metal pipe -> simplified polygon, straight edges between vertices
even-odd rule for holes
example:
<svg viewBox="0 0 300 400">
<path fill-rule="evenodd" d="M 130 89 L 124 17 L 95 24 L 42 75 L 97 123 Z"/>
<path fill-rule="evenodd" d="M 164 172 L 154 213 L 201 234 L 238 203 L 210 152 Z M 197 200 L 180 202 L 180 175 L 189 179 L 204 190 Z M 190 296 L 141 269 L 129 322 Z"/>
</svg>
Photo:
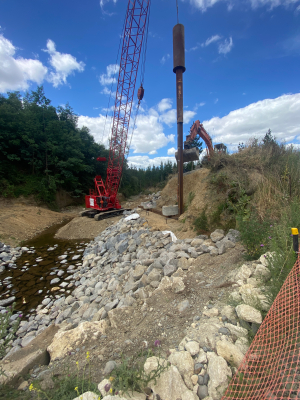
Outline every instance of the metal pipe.
<svg viewBox="0 0 300 400">
<path fill-rule="evenodd" d="M 183 207 L 183 84 L 182 80 L 183 74 L 182 69 L 176 69 L 176 91 L 177 97 L 176 95 L 177 103 L 177 140 L 178 162 L 178 198 L 179 216 L 184 212 Z"/>
<path fill-rule="evenodd" d="M 178 167 L 178 212 L 180 216 L 184 212 L 183 205 L 183 74 L 186 70 L 185 65 L 185 56 L 184 33 L 184 26 L 181 24 L 176 24 L 173 29 L 173 71 L 176 75 L 176 92 L 177 114 L 177 135 L 178 159 L 177 163 Z"/>
</svg>

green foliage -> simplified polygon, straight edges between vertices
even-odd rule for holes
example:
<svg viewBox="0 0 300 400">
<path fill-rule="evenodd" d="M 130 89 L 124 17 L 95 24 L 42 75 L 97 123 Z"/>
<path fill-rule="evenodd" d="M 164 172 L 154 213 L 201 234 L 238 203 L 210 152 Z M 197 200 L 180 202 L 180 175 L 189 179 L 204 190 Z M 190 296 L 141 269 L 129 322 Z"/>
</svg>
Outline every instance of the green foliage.
<svg viewBox="0 0 300 400">
<path fill-rule="evenodd" d="M 184 206 L 184 211 L 187 211 L 188 208 L 191 204 L 195 196 L 195 193 L 193 192 L 189 192 L 188 197 L 187 203 Z"/>
<path fill-rule="evenodd" d="M 242 244 L 246 247 L 246 258 L 249 260 L 255 260 L 267 251 L 269 247 L 270 238 L 270 229 L 273 222 L 268 218 L 262 220 L 259 218 L 255 209 L 250 212 L 249 218 L 245 219 L 243 213 L 239 213 L 236 217 L 238 226 L 236 227 L 240 232 Z"/>
<path fill-rule="evenodd" d="M 208 225 L 208 218 L 206 214 L 207 209 L 207 205 L 201 212 L 199 216 L 200 217 L 197 217 L 193 223 L 194 227 L 194 229 L 198 232 L 196 233 L 206 232 L 209 230 Z"/>
<path fill-rule="evenodd" d="M 147 351 L 141 351 L 138 355 L 126 358 L 122 355 L 122 360 L 120 364 L 112 371 L 110 376 L 111 384 L 111 393 L 116 394 L 120 391 L 130 396 L 130 392 L 136 391 L 141 392 L 147 387 L 150 381 L 156 381 L 160 377 L 161 373 L 165 371 L 168 367 L 165 361 L 162 365 L 160 362 L 161 360 L 158 354 L 158 363 L 157 368 L 146 374 L 144 370 L 144 365 L 147 358 L 153 356 L 153 351 L 149 350 Z"/>
<path fill-rule="evenodd" d="M 6 308 L 5 312 L 4 313 L 0 313 L 0 358 L 3 358 L 7 351 L 10 347 L 10 343 L 13 339 L 16 331 L 18 329 L 21 318 L 21 313 L 15 320 L 12 324 L 10 328 L 9 329 L 9 324 L 11 316 L 13 315 L 14 309 L 16 303 L 13 303 L 13 305 Z"/>
<path fill-rule="evenodd" d="M 300 205 L 298 201 L 293 201 L 284 211 L 279 222 L 273 224 L 270 230 L 269 251 L 270 249 L 271 254 L 268 258 L 268 266 L 271 273 L 271 279 L 266 283 L 267 295 L 270 301 L 273 302 L 296 261 L 296 255 L 293 249 L 293 239 L 291 233 L 291 228 L 296 226 L 299 230 L 300 224 Z"/>
<path fill-rule="evenodd" d="M 95 142 L 87 127 L 78 128 L 78 117 L 68 103 L 64 106 L 53 107 L 50 100 L 45 97 L 43 86 L 38 86 L 36 90 L 26 94 L 22 100 L 19 92 L 9 93 L 5 96 L 0 95 L 0 186 L 1 192 L 4 197 L 24 196 L 33 195 L 38 199 L 49 204 L 54 203 L 56 190 L 62 188 L 75 198 L 88 193 L 90 188 L 94 187 L 93 178 L 100 174 L 105 182 L 107 162 L 97 162 L 97 156 L 108 158 L 110 152 L 102 145 Z M 147 187 L 156 186 L 163 187 L 169 175 L 173 172 L 175 165 L 169 162 L 158 167 L 153 166 L 146 169 L 129 168 L 125 160 L 120 190 L 127 197 L 139 193 Z"/>
</svg>

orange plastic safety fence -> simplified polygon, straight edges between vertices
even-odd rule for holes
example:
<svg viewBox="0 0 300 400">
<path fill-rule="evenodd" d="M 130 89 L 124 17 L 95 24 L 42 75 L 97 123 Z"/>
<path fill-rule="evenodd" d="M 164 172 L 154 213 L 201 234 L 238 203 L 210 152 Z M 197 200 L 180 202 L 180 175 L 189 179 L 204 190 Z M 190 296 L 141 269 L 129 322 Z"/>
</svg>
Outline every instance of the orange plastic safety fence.
<svg viewBox="0 0 300 400">
<path fill-rule="evenodd" d="M 299 256 L 297 261 L 289 274 L 263 322 L 260 327 L 251 345 L 225 393 L 221 400 L 232 400 L 236 399 L 259 400 L 300 399 L 300 261 Z"/>
</svg>

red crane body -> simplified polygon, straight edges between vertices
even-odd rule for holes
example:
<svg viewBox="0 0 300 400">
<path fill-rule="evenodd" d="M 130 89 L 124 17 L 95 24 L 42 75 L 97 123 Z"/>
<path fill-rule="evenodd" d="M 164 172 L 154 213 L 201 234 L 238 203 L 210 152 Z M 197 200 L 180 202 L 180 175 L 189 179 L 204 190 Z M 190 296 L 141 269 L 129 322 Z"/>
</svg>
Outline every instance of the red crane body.
<svg viewBox="0 0 300 400">
<path fill-rule="evenodd" d="M 116 94 L 110 143 L 110 148 L 108 164 L 105 185 L 100 175 L 94 177 L 95 189 L 90 189 L 89 195 L 85 196 L 85 202 L 86 208 L 91 208 L 98 211 L 117 210 L 122 208 L 117 198 L 117 193 L 119 188 L 125 154 L 134 93 L 136 82 L 139 63 L 150 4 L 150 0 L 129 0 L 126 13 L 126 18 L 124 30 L 120 64 Z M 144 94 L 144 90 L 142 85 L 138 93 L 138 99 L 141 100 Z M 104 161 L 102 157 L 98 157 L 99 161 Z"/>
</svg>

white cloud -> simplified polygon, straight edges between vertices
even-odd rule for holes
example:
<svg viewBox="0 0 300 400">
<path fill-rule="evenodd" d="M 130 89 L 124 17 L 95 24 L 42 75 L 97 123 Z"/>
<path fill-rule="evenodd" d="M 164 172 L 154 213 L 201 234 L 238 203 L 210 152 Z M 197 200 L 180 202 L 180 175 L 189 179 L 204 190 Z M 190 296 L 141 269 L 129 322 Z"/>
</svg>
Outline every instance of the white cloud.
<svg viewBox="0 0 300 400">
<path fill-rule="evenodd" d="M 163 112 L 171 108 L 172 108 L 172 100 L 169 98 L 165 98 L 163 99 L 158 103 L 157 107 L 159 112 Z"/>
<path fill-rule="evenodd" d="M 100 75 L 99 81 L 101 85 L 105 86 L 110 85 L 117 82 L 116 76 L 119 71 L 119 65 L 115 64 L 111 64 L 106 67 L 106 74 L 104 74 Z"/>
<path fill-rule="evenodd" d="M 166 54 L 165 57 L 164 55 L 160 61 L 161 64 L 164 65 L 166 61 L 170 58 L 170 54 Z"/>
<path fill-rule="evenodd" d="M 160 114 L 159 121 L 160 121 L 164 123 L 170 127 L 177 122 L 177 114 L 176 109 L 171 109 L 161 115 Z M 196 112 L 194 111 L 185 110 L 184 112 L 183 110 L 183 120 L 184 124 L 188 124 L 191 120 L 196 114 Z"/>
<path fill-rule="evenodd" d="M 159 166 L 161 165 L 161 162 L 166 163 L 171 160 L 172 164 L 176 162 L 175 157 L 158 157 L 152 158 L 152 159 L 147 156 L 129 156 L 128 159 L 129 166 L 140 168 L 146 168 L 150 165 Z"/>
<path fill-rule="evenodd" d="M 177 120 L 176 113 L 176 109 L 171 109 L 166 112 L 159 117 L 159 120 L 164 123 L 170 127 L 174 124 L 175 124 Z"/>
<path fill-rule="evenodd" d="M 190 0 L 190 3 L 197 8 L 198 8 L 203 12 L 207 10 L 207 8 L 212 7 L 212 6 L 222 0 Z"/>
<path fill-rule="evenodd" d="M 299 6 L 297 6 L 296 10 L 295 8 L 295 13 L 296 13 L 300 12 L 300 4 Z"/>
<path fill-rule="evenodd" d="M 218 49 L 219 54 L 224 54 L 224 55 L 230 52 L 233 46 L 233 41 L 231 36 L 228 41 L 228 39 L 227 39 L 222 43 L 219 44 Z"/>
<path fill-rule="evenodd" d="M 250 4 L 253 9 L 255 9 L 259 7 L 267 6 L 269 10 L 271 10 L 276 7 L 281 6 L 286 6 L 286 7 L 294 4 L 298 2 L 300 0 L 245 0 Z M 227 3 L 227 7 L 228 11 L 231 11 L 234 5 L 234 4 L 238 4 L 241 3 L 240 0 L 189 0 L 191 5 L 199 9 L 203 12 L 205 12 L 208 8 L 212 7 L 217 3 L 221 1 L 225 3 Z"/>
<path fill-rule="evenodd" d="M 111 119 L 109 118 L 106 120 L 105 116 L 100 114 L 99 117 L 95 117 L 81 116 L 78 117 L 78 127 L 80 128 L 84 126 L 85 126 L 89 129 L 91 134 L 94 138 L 96 142 L 100 143 L 108 147 L 108 138 L 110 137 L 111 131 Z"/>
<path fill-rule="evenodd" d="M 188 124 L 196 114 L 196 112 L 194 111 L 189 111 L 187 110 L 183 112 L 183 122 L 184 124 Z"/>
<path fill-rule="evenodd" d="M 219 100 L 217 97 L 214 102 L 214 104 L 217 104 Z"/>
<path fill-rule="evenodd" d="M 72 74 L 76 71 L 81 72 L 84 70 L 85 64 L 82 62 L 78 62 L 75 57 L 70 54 L 62 53 L 56 51 L 56 47 L 54 42 L 48 38 L 47 45 L 47 50 L 43 50 L 50 54 L 49 64 L 53 67 L 54 71 L 51 71 L 48 77 L 48 80 L 53 83 L 53 86 L 56 87 L 63 84 L 67 84 L 67 77 Z"/>
<path fill-rule="evenodd" d="M 131 150 L 135 153 L 147 153 L 151 155 L 156 154 L 158 149 L 166 146 L 170 143 L 174 143 L 175 136 L 172 134 L 166 135 L 164 131 L 164 124 L 171 126 L 176 123 L 176 109 L 169 109 L 172 105 L 172 99 L 164 98 L 155 107 L 151 108 L 146 111 L 140 108 L 140 112 L 137 118 L 131 144 Z M 105 116 L 100 114 L 99 117 L 94 117 L 80 116 L 78 122 L 79 127 L 87 126 L 97 142 L 104 142 L 104 146 L 109 144 L 107 139 L 110 134 L 111 118 L 106 123 L 105 131 L 104 133 Z M 184 123 L 187 124 L 196 114 L 196 112 L 188 110 L 184 110 Z M 132 133 L 132 119 L 129 131 L 130 136 Z M 130 139 L 128 138 L 128 144 Z"/>
<path fill-rule="evenodd" d="M 214 143 L 222 142 L 233 147 L 238 145 L 239 142 L 246 142 L 254 136 L 258 138 L 264 136 L 268 129 L 271 129 L 273 135 L 279 140 L 285 140 L 300 135 L 300 93 L 295 94 L 286 94 L 274 99 L 267 99 L 253 103 L 243 108 L 232 111 L 227 115 L 221 118 L 215 117 L 207 121 L 203 121 L 203 125 L 213 138 Z"/>
<path fill-rule="evenodd" d="M 133 135 L 131 147 L 134 153 L 150 153 L 165 146 L 169 143 L 174 141 L 174 136 L 173 134 L 166 136 L 164 133 L 163 125 L 159 121 L 159 117 L 153 113 L 149 112 L 148 115 L 142 114 L 137 116 L 136 127 Z"/>
<path fill-rule="evenodd" d="M 201 44 L 202 47 L 206 47 L 212 43 L 213 43 L 220 40 L 221 38 L 222 37 L 218 35 L 214 35 L 212 36 L 205 41 L 205 42 Z"/>
<path fill-rule="evenodd" d="M 21 57 L 15 58 L 16 48 L 10 41 L 0 34 L 0 92 L 6 92 L 12 90 L 24 90 L 28 89 L 30 82 L 34 82 L 40 84 L 44 79 L 47 73 L 47 68 L 39 60 L 29 59 L 25 59 Z"/>
<path fill-rule="evenodd" d="M 171 149 L 170 147 L 167 151 L 167 154 L 170 155 L 175 155 L 176 150 L 173 146 Z"/>
<path fill-rule="evenodd" d="M 114 6 L 117 2 L 117 0 L 104 0 L 100 0 L 100 5 L 102 13 L 109 16 L 111 16 L 115 13 L 110 13 L 104 10 L 104 5 L 111 2 L 112 1 L 114 4 Z"/>
<path fill-rule="evenodd" d="M 203 102 L 199 102 L 201 103 L 196 103 L 195 107 L 196 111 L 199 107 L 202 107 L 207 103 Z"/>
</svg>

